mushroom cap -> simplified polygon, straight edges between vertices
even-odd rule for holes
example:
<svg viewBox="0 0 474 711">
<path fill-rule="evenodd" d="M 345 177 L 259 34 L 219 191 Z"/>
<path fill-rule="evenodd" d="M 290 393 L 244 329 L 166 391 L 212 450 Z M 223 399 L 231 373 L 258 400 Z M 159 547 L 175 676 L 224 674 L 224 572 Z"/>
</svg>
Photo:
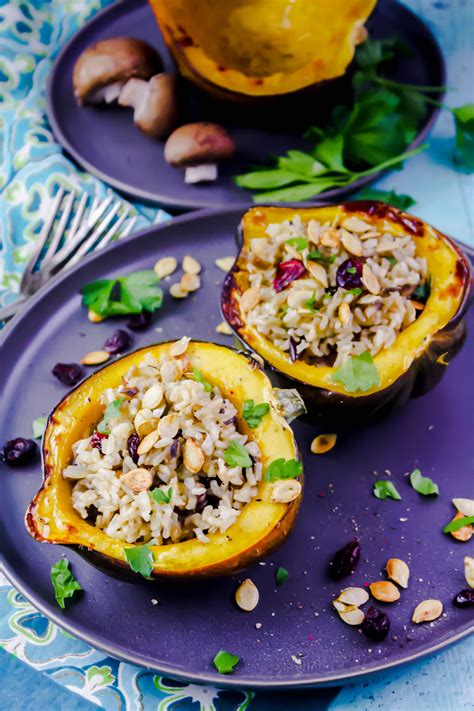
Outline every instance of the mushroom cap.
<svg viewBox="0 0 474 711">
<path fill-rule="evenodd" d="M 123 88 L 118 99 L 118 103 L 123 106 L 130 106 L 134 108 L 134 121 L 138 128 L 148 135 L 155 138 L 161 138 L 167 135 L 175 124 L 177 120 L 178 111 L 177 106 L 175 80 L 170 74 L 162 73 L 152 77 L 148 82 L 137 78 L 130 79 Z"/>
<path fill-rule="evenodd" d="M 226 130 L 218 124 L 206 122 L 200 122 L 183 125 L 175 130 L 169 137 L 165 145 L 164 154 L 165 160 L 174 167 L 181 167 L 211 163 L 216 163 L 231 157 L 235 152 L 235 142 Z"/>
<path fill-rule="evenodd" d="M 95 92 L 103 87 L 116 82 L 124 82 L 133 77 L 148 79 L 162 70 L 162 62 L 160 57 L 154 49 L 144 41 L 135 38 L 125 37 L 116 37 L 100 41 L 88 47 L 80 56 L 75 65 L 73 73 L 73 88 L 76 99 L 80 105 L 92 100 Z"/>
</svg>

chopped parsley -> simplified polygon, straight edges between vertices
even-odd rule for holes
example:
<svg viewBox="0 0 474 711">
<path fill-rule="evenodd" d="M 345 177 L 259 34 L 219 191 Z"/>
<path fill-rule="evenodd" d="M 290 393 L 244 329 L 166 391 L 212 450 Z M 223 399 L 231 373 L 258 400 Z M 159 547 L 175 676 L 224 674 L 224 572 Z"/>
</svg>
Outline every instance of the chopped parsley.
<svg viewBox="0 0 474 711">
<path fill-rule="evenodd" d="M 302 472 L 302 463 L 295 459 L 286 460 L 280 457 L 279 459 L 273 460 L 266 469 L 265 479 L 270 482 L 273 482 L 282 479 L 286 479 L 297 478 Z"/>
<path fill-rule="evenodd" d="M 34 420 L 32 424 L 33 436 L 34 439 L 41 439 L 44 433 L 46 427 L 47 419 L 46 417 L 39 417 Z"/>
<path fill-rule="evenodd" d="M 341 383 L 347 392 L 355 392 L 359 391 L 364 392 L 380 384 L 380 378 L 371 353 L 367 351 L 357 356 L 350 356 L 341 367 L 336 370 L 332 378 L 333 382 Z"/>
<path fill-rule="evenodd" d="M 317 310 L 316 304 L 317 300 L 316 293 L 314 290 L 313 293 L 309 300 L 305 301 L 304 304 L 305 308 L 306 308 L 313 312 Z"/>
<path fill-rule="evenodd" d="M 432 495 L 439 495 L 439 488 L 437 484 L 432 481 L 429 477 L 423 477 L 419 469 L 415 469 L 410 475 L 410 482 L 412 487 L 419 493 L 425 496 Z"/>
<path fill-rule="evenodd" d="M 173 490 L 171 486 L 167 491 L 167 492 L 162 489 L 158 488 L 153 489 L 149 492 L 150 496 L 156 503 L 161 504 L 166 504 L 170 503 L 172 496 Z"/>
<path fill-rule="evenodd" d="M 346 272 L 350 274 L 355 274 L 357 270 L 356 267 L 348 267 L 347 269 L 346 267 Z"/>
<path fill-rule="evenodd" d="M 389 481 L 381 480 L 374 483 L 373 492 L 376 498 L 384 500 L 384 499 L 391 498 L 397 500 L 401 500 L 401 496 L 393 483 Z"/>
<path fill-rule="evenodd" d="M 443 530 L 445 533 L 449 533 L 454 532 L 465 526 L 469 525 L 474 524 L 474 516 L 466 516 L 466 517 L 455 519 L 445 526 Z"/>
<path fill-rule="evenodd" d="M 275 573 L 275 580 L 277 585 L 279 586 L 281 585 L 288 580 L 289 576 L 289 575 L 288 571 L 284 568 L 282 567 L 278 567 Z"/>
<path fill-rule="evenodd" d="M 245 400 L 243 404 L 243 417 L 246 422 L 251 429 L 256 428 L 260 423 L 263 417 L 269 412 L 270 406 L 268 403 L 261 403 L 255 406 L 254 400 L 250 399 L 251 400 Z"/>
<path fill-rule="evenodd" d="M 303 252 L 305 250 L 304 249 L 308 248 L 308 241 L 306 238 L 300 237 L 297 237 L 286 240 L 285 243 L 293 247 L 299 252 Z"/>
<path fill-rule="evenodd" d="M 350 294 L 355 295 L 353 296 L 358 296 L 362 293 L 362 289 L 358 287 L 356 287 L 348 290 L 346 291 Z"/>
<path fill-rule="evenodd" d="M 142 545 L 140 546 L 136 546 L 132 548 L 124 548 L 125 557 L 132 571 L 140 574 L 147 579 L 150 579 L 151 574 L 153 567 L 153 553 L 147 545 Z"/>
<path fill-rule="evenodd" d="M 224 650 L 220 650 L 215 656 L 213 661 L 215 666 L 217 670 L 220 674 L 227 674 L 231 673 L 236 665 L 239 661 L 239 657 L 228 652 Z"/>
<path fill-rule="evenodd" d="M 203 386 L 205 391 L 207 392 L 211 392 L 213 391 L 213 387 L 206 379 L 204 375 L 201 371 L 194 367 L 193 372 L 193 379 L 197 382 L 201 383 Z"/>
<path fill-rule="evenodd" d="M 329 264 L 333 264 L 336 259 L 336 255 L 331 255 L 327 256 L 323 254 L 319 250 L 315 250 L 308 253 L 307 258 L 308 259 L 313 261 L 317 261 Z"/>
<path fill-rule="evenodd" d="M 56 599 L 59 605 L 63 610 L 65 607 L 65 599 L 72 597 L 76 591 L 82 590 L 81 586 L 72 573 L 69 568 L 69 561 L 63 558 L 51 566 L 51 580 L 53 584 Z"/>
<path fill-rule="evenodd" d="M 110 420 L 119 417 L 121 413 L 121 409 L 123 401 L 123 398 L 118 398 L 107 405 L 107 406 L 102 419 L 99 423 L 97 427 L 97 431 L 102 434 L 109 434 L 109 430 L 108 428 Z"/>
<path fill-rule="evenodd" d="M 223 454 L 224 461 L 230 466 L 239 466 L 245 468 L 252 467 L 252 459 L 247 449 L 237 441 L 233 440 Z"/>
</svg>

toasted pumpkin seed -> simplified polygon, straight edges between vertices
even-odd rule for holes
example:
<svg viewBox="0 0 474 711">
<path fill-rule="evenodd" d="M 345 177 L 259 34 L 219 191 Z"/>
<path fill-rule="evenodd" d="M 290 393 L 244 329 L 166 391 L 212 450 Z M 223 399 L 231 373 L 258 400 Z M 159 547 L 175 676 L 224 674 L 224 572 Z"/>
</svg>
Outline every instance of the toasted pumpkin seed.
<svg viewBox="0 0 474 711">
<path fill-rule="evenodd" d="M 137 413 L 134 419 L 134 426 L 137 433 L 140 437 L 145 436 L 157 428 L 158 424 L 158 419 L 154 417 L 150 409 L 144 408 Z"/>
<path fill-rule="evenodd" d="M 180 284 L 183 291 L 188 292 L 193 292 L 199 289 L 201 285 L 201 281 L 198 274 L 193 274 L 185 273 L 181 279 Z"/>
<path fill-rule="evenodd" d="M 322 454 L 326 453 L 332 449 L 335 445 L 337 440 L 337 434 L 321 434 L 313 439 L 311 445 L 311 452 L 315 454 Z"/>
<path fill-rule="evenodd" d="M 233 332 L 228 323 L 224 321 L 222 321 L 216 326 L 215 331 L 218 333 L 225 335 L 232 335 Z"/>
<path fill-rule="evenodd" d="M 154 266 L 154 270 L 158 278 L 162 279 L 172 274 L 177 269 L 178 263 L 176 257 L 164 257 L 157 261 Z"/>
<path fill-rule="evenodd" d="M 423 601 L 417 605 L 413 613 L 412 620 L 415 624 L 432 621 L 440 617 L 443 611 L 443 606 L 440 600 L 433 599 L 430 599 Z"/>
<path fill-rule="evenodd" d="M 248 578 L 247 577 L 237 589 L 235 593 L 235 600 L 240 609 L 249 612 L 255 609 L 259 601 L 259 592 L 253 581 Z"/>
<path fill-rule="evenodd" d="M 339 612 L 346 612 L 355 609 L 356 605 L 351 605 L 343 602 L 338 599 L 333 599 L 332 603 L 335 609 Z"/>
<path fill-rule="evenodd" d="M 331 248 L 337 248 L 340 243 L 340 238 L 337 230 L 331 227 L 323 232 L 320 237 L 320 243 L 324 246 Z"/>
<path fill-rule="evenodd" d="M 420 311 L 424 310 L 425 306 L 426 305 L 422 303 L 415 300 L 410 300 L 411 305 L 412 305 L 415 310 Z"/>
<path fill-rule="evenodd" d="M 192 439 L 187 439 L 184 448 L 183 460 L 186 467 L 191 473 L 197 473 L 202 470 L 204 464 L 205 458 L 204 454 L 200 446 Z"/>
<path fill-rule="evenodd" d="M 233 256 L 226 256 L 228 257 L 217 258 L 215 261 L 216 266 L 220 269 L 225 272 L 228 272 L 232 267 L 235 261 L 235 257 Z"/>
<path fill-rule="evenodd" d="M 341 237 L 341 241 L 346 251 L 355 256 L 361 257 L 363 253 L 363 249 L 362 244 L 358 238 L 354 235 L 342 229 Z"/>
<path fill-rule="evenodd" d="M 347 624 L 353 626 L 357 626 L 361 624 L 364 620 L 365 616 L 363 611 L 356 607 L 347 611 L 340 611 L 339 614 L 340 618 Z"/>
<path fill-rule="evenodd" d="M 178 357 L 184 354 L 188 347 L 190 341 L 190 337 L 183 337 L 174 343 L 170 348 L 169 352 L 172 357 Z"/>
<path fill-rule="evenodd" d="M 359 233 L 363 233 L 368 231 L 372 229 L 371 225 L 366 222 L 355 216 L 351 216 L 344 219 L 341 223 L 342 227 L 352 232 Z"/>
<path fill-rule="evenodd" d="M 380 294 L 380 284 L 377 278 L 371 269 L 368 264 L 364 264 L 363 267 L 361 280 L 364 285 L 371 294 L 376 295 Z"/>
<path fill-rule="evenodd" d="M 351 315 L 351 311 L 348 302 L 342 302 L 338 308 L 338 317 L 341 322 L 345 325 L 350 322 Z"/>
<path fill-rule="evenodd" d="M 188 292 L 183 289 L 181 283 L 175 283 L 170 286 L 169 292 L 173 298 L 181 299 L 187 297 L 188 293 Z"/>
<path fill-rule="evenodd" d="M 319 241 L 319 236 L 321 232 L 321 228 L 319 223 L 314 220 L 310 220 L 308 224 L 307 230 L 308 232 L 308 236 L 311 242 L 317 245 Z"/>
<path fill-rule="evenodd" d="M 88 313 L 88 317 L 89 321 L 94 323 L 98 323 L 104 320 L 105 317 L 102 316 L 91 310 L 89 310 Z"/>
<path fill-rule="evenodd" d="M 474 500 L 465 498 L 456 498 L 452 500 L 452 502 L 456 509 L 464 516 L 474 516 Z"/>
<path fill-rule="evenodd" d="M 286 480 L 278 480 L 273 486 L 271 494 L 271 501 L 275 503 L 288 503 L 294 500 L 300 496 L 302 490 L 302 486 L 300 482 L 294 479 L 288 479 Z"/>
<path fill-rule="evenodd" d="M 346 604 L 347 605 L 353 605 L 357 607 L 363 605 L 367 602 L 369 598 L 369 594 L 364 588 L 356 587 L 350 587 L 343 589 L 337 599 L 337 600 Z"/>
<path fill-rule="evenodd" d="M 137 450 L 138 455 L 143 455 L 147 453 L 152 449 L 154 445 L 158 440 L 160 436 L 158 431 L 156 430 L 150 433 L 143 438 Z"/>
<path fill-rule="evenodd" d="M 149 470 L 142 468 L 137 468 L 121 475 L 120 476 L 121 481 L 135 493 L 139 493 L 150 488 L 153 481 L 153 476 Z"/>
<path fill-rule="evenodd" d="M 410 572 L 408 565 L 402 560 L 397 558 L 392 558 L 388 560 L 386 567 L 386 571 L 389 578 L 395 582 L 400 586 L 405 589 L 408 587 L 408 583 Z"/>
<path fill-rule="evenodd" d="M 324 288 L 328 288 L 328 275 L 324 266 L 316 262 L 311 260 L 306 260 L 306 266 L 308 270 L 311 274 Z"/>
<path fill-rule="evenodd" d="M 200 274 L 202 267 L 198 260 L 190 255 L 185 255 L 182 262 L 182 267 L 184 272 L 190 274 Z"/>
<path fill-rule="evenodd" d="M 400 598 L 400 593 L 398 589 L 392 582 L 388 581 L 377 581 L 369 585 L 370 591 L 373 597 L 381 602 L 385 602 L 389 603 L 394 602 Z"/>
<path fill-rule="evenodd" d="M 161 437 L 174 438 L 178 432 L 179 426 L 179 418 L 176 413 L 172 413 L 167 415 L 160 420 L 158 424 L 158 431 Z"/>
<path fill-rule="evenodd" d="M 469 587 L 474 588 L 474 558 L 469 556 L 464 556 L 464 569 L 465 577 Z"/>
<path fill-rule="evenodd" d="M 286 243 L 285 242 L 284 247 L 289 256 L 300 261 L 303 261 L 303 257 L 301 253 L 292 246 L 292 245 Z"/>
<path fill-rule="evenodd" d="M 105 362 L 110 358 L 110 354 L 106 351 L 94 351 L 88 353 L 81 358 L 80 363 L 84 365 L 98 365 Z"/>
<path fill-rule="evenodd" d="M 470 540 L 474 532 L 474 529 L 471 523 L 467 525 L 462 527 L 455 531 L 451 531 L 451 535 L 457 540 L 462 542 L 466 542 Z M 459 511 L 454 517 L 453 521 L 465 517 L 464 514 Z"/>
<path fill-rule="evenodd" d="M 156 408 L 161 402 L 163 398 L 163 389 L 160 384 L 156 383 L 147 390 L 144 394 L 142 400 L 142 406 L 143 408 L 152 410 Z"/>
<path fill-rule="evenodd" d="M 257 287 L 251 287 L 242 293 L 240 299 L 240 308 L 242 312 L 246 313 L 255 307 L 259 301 L 260 297 L 260 289 Z"/>
</svg>

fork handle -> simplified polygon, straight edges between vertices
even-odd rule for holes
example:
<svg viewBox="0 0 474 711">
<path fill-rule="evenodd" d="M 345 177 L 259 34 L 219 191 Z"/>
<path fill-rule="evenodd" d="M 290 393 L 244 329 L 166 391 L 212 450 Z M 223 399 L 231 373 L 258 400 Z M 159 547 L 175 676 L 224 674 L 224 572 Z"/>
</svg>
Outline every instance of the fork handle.
<svg viewBox="0 0 474 711">
<path fill-rule="evenodd" d="M 5 321 L 9 319 L 15 315 L 18 309 L 26 303 L 26 299 L 22 298 L 16 301 L 9 304 L 0 310 L 0 322 Z"/>
</svg>

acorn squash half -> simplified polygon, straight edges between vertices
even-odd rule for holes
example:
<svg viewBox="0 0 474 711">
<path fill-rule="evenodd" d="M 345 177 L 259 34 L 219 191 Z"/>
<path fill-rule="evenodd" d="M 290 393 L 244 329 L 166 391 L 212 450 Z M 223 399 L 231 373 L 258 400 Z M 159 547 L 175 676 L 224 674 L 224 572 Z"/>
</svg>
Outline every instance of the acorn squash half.
<svg viewBox="0 0 474 711">
<path fill-rule="evenodd" d="M 243 98 L 272 96 L 286 94 L 344 74 L 353 57 L 355 46 L 361 39 L 361 29 L 375 6 L 377 0 L 221 0 L 214 2 L 207 0 L 150 0 L 164 38 L 182 75 L 210 93 L 223 98 L 238 100 Z"/>
<path fill-rule="evenodd" d="M 104 389 L 117 387 L 130 367 L 140 363 L 147 352 L 157 357 L 167 353 L 174 342 L 167 342 L 141 349 L 116 361 L 91 375 L 61 401 L 49 417 L 43 441 L 43 484 L 30 505 L 26 515 L 26 526 L 31 535 L 39 541 L 80 547 L 78 551 L 107 571 L 132 575 L 123 550 L 134 545 L 110 537 L 80 516 L 71 503 L 72 482 L 62 477 L 62 470 L 71 462 L 73 442 L 90 435 L 102 417 L 104 408 L 99 398 Z M 273 484 L 264 480 L 260 483 L 257 497 L 243 508 L 236 522 L 224 533 L 209 534 L 209 542 L 205 543 L 195 538 L 172 544 L 150 546 L 154 556 L 152 576 L 180 579 L 190 577 L 229 574 L 256 561 L 281 543 L 288 534 L 294 522 L 301 496 L 289 503 L 274 503 L 270 500 Z M 269 412 L 255 429 L 249 430 L 244 420 L 239 417 L 239 428 L 257 442 L 261 451 L 264 471 L 270 462 L 278 458 L 291 459 L 298 458 L 297 446 L 292 431 L 283 416 L 281 407 L 269 379 L 254 360 L 232 349 L 218 345 L 194 341 L 190 343 L 186 352 L 192 367 L 199 369 L 210 383 L 218 386 L 241 414 L 244 399 L 253 399 L 256 403 L 267 402 L 271 405 Z"/>
<path fill-rule="evenodd" d="M 241 246 L 235 263 L 225 279 L 221 297 L 221 307 L 225 318 L 240 340 L 249 348 L 260 355 L 273 371 L 272 379 L 281 387 L 295 387 L 306 405 L 307 419 L 314 423 L 331 424 L 339 429 L 379 418 L 412 396 L 421 395 L 431 389 L 447 373 L 449 363 L 461 348 L 467 332 L 463 318 L 473 294 L 473 282 L 470 262 L 450 238 L 421 220 L 384 203 L 368 201 L 356 201 L 338 205 L 309 208 L 256 206 L 244 213 L 237 236 Z M 301 360 L 291 361 L 290 356 L 248 324 L 239 304 L 241 295 L 248 287 L 248 245 L 250 239 L 267 236 L 265 232 L 268 225 L 290 219 L 297 215 L 306 223 L 312 219 L 331 222 L 338 215 L 344 217 L 354 215 L 384 231 L 396 235 L 410 235 L 415 240 L 417 254 L 426 258 L 431 279 L 431 291 L 421 315 L 399 334 L 391 347 L 381 351 L 373 358 L 380 380 L 379 385 L 364 392 L 347 393 L 342 383 L 333 382 L 334 368 L 323 365 L 313 365 Z"/>
</svg>

